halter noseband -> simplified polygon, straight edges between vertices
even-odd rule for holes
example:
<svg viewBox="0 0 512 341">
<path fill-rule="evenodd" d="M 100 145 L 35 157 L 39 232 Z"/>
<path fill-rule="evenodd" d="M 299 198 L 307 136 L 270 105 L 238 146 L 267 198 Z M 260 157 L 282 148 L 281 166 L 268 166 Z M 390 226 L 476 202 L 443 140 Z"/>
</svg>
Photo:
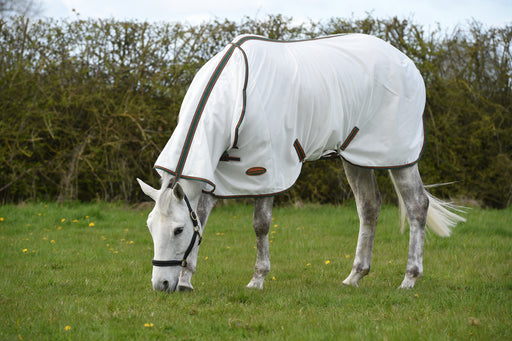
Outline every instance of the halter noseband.
<svg viewBox="0 0 512 341">
<path fill-rule="evenodd" d="M 194 228 L 194 232 L 190 243 L 184 255 L 182 260 L 157 260 L 153 259 L 152 262 L 153 266 L 164 267 L 178 266 L 185 267 L 187 266 L 187 259 L 194 246 L 196 240 L 198 237 L 198 247 L 202 240 L 202 237 L 199 228 L 199 224 L 196 212 L 192 208 L 190 202 L 185 194 L 184 199 L 187 205 Z"/>
</svg>

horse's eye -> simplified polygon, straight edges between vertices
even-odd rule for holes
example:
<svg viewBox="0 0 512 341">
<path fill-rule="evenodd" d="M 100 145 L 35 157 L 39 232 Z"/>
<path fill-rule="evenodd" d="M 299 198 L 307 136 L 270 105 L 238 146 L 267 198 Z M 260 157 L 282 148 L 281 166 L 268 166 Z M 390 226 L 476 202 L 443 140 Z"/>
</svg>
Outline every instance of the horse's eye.
<svg viewBox="0 0 512 341">
<path fill-rule="evenodd" d="M 176 236 L 182 233 L 184 229 L 183 227 L 179 227 L 174 230 L 174 235 Z"/>
</svg>

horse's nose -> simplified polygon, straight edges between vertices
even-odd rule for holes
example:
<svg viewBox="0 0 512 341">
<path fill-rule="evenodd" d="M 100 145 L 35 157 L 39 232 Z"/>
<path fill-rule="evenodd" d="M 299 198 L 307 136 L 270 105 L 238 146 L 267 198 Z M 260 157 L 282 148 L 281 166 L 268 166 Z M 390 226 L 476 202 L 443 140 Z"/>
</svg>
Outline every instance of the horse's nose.
<svg viewBox="0 0 512 341">
<path fill-rule="evenodd" d="M 165 280 L 165 282 L 164 280 L 162 284 L 163 286 L 162 291 L 168 291 L 169 289 L 169 282 Z"/>
<path fill-rule="evenodd" d="M 155 282 L 154 281 L 153 286 L 154 291 L 161 291 L 168 292 L 172 292 L 176 290 L 177 282 L 176 284 L 172 284 L 169 280 L 164 280 L 162 281 Z"/>
</svg>

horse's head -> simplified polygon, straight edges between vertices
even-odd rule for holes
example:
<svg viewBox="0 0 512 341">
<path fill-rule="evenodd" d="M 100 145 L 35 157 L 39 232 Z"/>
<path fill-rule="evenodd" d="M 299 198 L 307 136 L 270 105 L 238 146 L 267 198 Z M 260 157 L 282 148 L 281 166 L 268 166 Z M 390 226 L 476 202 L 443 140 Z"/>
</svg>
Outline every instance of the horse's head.
<svg viewBox="0 0 512 341">
<path fill-rule="evenodd" d="M 153 239 L 154 247 L 154 252 L 152 282 L 155 291 L 173 291 L 177 290 L 181 269 L 186 266 L 194 273 L 196 264 L 190 264 L 187 260 L 189 254 L 200 242 L 201 238 L 199 221 L 181 185 L 177 182 L 173 188 L 169 188 L 170 179 L 164 179 L 162 188 L 158 190 L 137 179 L 144 193 L 153 199 L 156 203 L 148 217 L 147 224 Z"/>
</svg>

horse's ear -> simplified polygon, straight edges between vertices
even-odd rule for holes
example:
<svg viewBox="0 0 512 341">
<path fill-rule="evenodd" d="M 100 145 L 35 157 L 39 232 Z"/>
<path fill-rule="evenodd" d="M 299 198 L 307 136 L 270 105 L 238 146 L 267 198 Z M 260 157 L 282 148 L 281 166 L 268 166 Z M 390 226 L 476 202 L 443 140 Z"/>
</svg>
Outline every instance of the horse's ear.
<svg viewBox="0 0 512 341">
<path fill-rule="evenodd" d="M 184 191 L 182 187 L 179 183 L 176 183 L 173 189 L 173 193 L 176 198 L 181 201 L 182 200 L 184 199 L 185 195 Z"/>
<path fill-rule="evenodd" d="M 150 197 L 155 201 L 157 200 L 159 191 L 156 189 L 147 184 L 138 178 L 137 179 L 137 180 L 143 192 Z"/>
</svg>

